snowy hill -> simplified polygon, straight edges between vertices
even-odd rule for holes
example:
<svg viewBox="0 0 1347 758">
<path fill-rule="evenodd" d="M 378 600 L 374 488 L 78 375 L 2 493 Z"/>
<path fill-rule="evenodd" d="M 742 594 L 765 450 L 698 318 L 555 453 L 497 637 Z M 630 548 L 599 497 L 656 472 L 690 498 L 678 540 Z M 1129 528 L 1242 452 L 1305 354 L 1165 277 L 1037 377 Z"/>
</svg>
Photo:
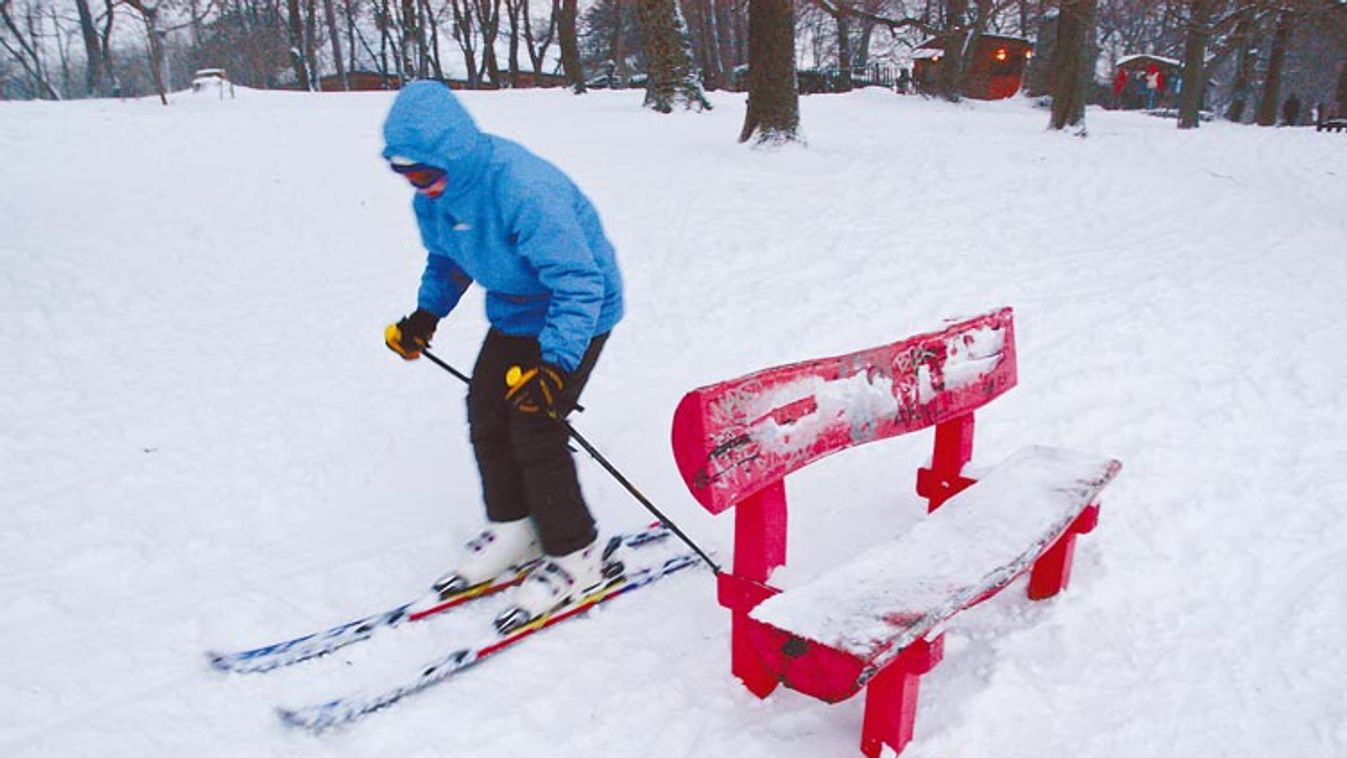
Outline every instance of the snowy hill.
<svg viewBox="0 0 1347 758">
<path fill-rule="evenodd" d="M 925 679 L 912 756 L 1326 756 L 1347 754 L 1347 392 L 1347 342 L 1339 319 L 1347 249 L 1347 143 L 1328 133 L 1209 124 L 1192 133 L 1140 115 L 1091 112 L 1088 140 L 1045 132 L 1046 114 L 1022 101 L 953 105 L 866 91 L 801 100 L 809 149 L 766 154 L 736 145 L 743 96 L 721 95 L 709 115 L 662 117 L 640 110 L 640 93 L 468 93 L 464 99 L 484 127 L 518 139 L 571 172 L 599 206 L 625 271 L 629 307 L 585 396 L 577 426 L 690 532 L 729 555 L 732 519 L 706 516 L 679 482 L 668 446 L 670 413 L 686 389 L 770 365 L 876 345 L 1003 304 L 1016 308 L 1021 385 L 979 415 L 979 460 L 993 463 L 1027 442 L 1077 447 L 1119 458 L 1127 469 L 1106 494 L 1101 528 L 1080 543 L 1071 591 L 1043 604 L 1011 591 L 955 619 L 943 663 Z M 758 702 L 728 675 L 728 621 L 706 570 L 683 572 L 347 730 L 317 738 L 284 729 L 271 711 L 380 684 L 442 651 L 490 617 L 490 605 L 390 633 L 336 656 L 263 676 L 224 677 L 206 669 L 201 651 L 265 643 L 396 604 L 421 590 L 481 519 L 459 383 L 426 362 L 405 365 L 382 346 L 382 327 L 411 309 L 422 261 L 406 188 L 377 158 L 388 96 L 240 92 L 237 101 L 183 96 L 169 109 L 148 102 L 0 103 L 0 378 L 0 650 L 0 754 L 11 756 L 786 756 L 855 755 L 862 700 L 829 707 L 785 690 Z M 791 584 L 899 533 L 922 515 L 911 480 L 930 443 L 919 434 L 838 455 L 792 478 Z M 597 466 L 581 461 L 583 484 L 605 532 L 634 527 L 648 518 Z M 466 369 L 486 328 L 477 291 L 439 328 L 438 355 Z"/>
</svg>

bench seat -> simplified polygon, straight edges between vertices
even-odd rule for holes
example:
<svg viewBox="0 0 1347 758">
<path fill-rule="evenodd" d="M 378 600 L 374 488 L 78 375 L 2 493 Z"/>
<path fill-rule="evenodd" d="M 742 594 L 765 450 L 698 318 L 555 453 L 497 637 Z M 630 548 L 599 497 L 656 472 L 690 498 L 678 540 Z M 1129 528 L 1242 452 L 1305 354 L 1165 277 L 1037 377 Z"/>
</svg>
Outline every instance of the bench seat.
<svg viewBox="0 0 1347 758">
<path fill-rule="evenodd" d="M 749 613 L 751 619 L 772 628 L 754 627 L 754 646 L 781 683 L 833 703 L 850 696 L 915 642 L 932 641 L 947 620 L 963 609 L 998 592 L 1031 567 L 1061 540 L 1092 528 L 1098 493 L 1116 474 L 1121 464 L 1109 458 L 1032 445 L 1021 450 L 933 512 L 897 540 L 873 549 L 800 587 L 771 596 Z"/>
</svg>

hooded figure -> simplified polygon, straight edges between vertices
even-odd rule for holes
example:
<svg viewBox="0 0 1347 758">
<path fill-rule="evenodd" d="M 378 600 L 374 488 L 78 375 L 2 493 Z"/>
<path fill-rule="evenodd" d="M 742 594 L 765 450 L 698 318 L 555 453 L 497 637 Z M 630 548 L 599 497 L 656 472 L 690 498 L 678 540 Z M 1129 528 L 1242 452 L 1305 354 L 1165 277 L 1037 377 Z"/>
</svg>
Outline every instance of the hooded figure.
<svg viewBox="0 0 1347 758">
<path fill-rule="evenodd" d="M 562 171 L 514 142 L 480 131 L 451 91 L 442 84 L 422 80 L 401 89 L 384 123 L 385 159 L 416 188 L 413 207 L 428 259 L 419 287 L 416 311 L 385 331 L 387 346 L 409 361 L 418 358 L 430 342 L 439 319 L 449 314 L 474 280 L 486 289 L 486 312 L 491 325 L 474 368 L 467 397 L 470 435 L 480 472 L 488 524 L 450 571 L 434 585 L 445 598 L 536 565 L 496 624 L 505 632 L 575 600 L 603 579 L 596 528 L 581 493 L 567 443 L 570 435 L 563 418 L 573 409 L 609 334 L 623 314 L 622 284 L 614 250 L 590 201 Z"/>
</svg>

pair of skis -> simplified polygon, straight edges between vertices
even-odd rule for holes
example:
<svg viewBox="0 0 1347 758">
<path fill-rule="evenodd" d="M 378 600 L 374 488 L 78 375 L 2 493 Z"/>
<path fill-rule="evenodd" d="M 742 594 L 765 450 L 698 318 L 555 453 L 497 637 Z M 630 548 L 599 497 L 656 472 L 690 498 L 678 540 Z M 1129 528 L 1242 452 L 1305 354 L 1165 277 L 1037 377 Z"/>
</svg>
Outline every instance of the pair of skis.
<svg viewBox="0 0 1347 758">
<path fill-rule="evenodd" d="M 305 707 L 277 709 L 285 724 L 317 731 L 348 723 L 443 681 L 530 636 L 617 597 L 649 585 L 666 576 L 700 562 L 695 552 L 678 553 L 659 561 L 640 562 L 640 548 L 665 541 L 672 534 L 665 526 L 653 525 L 643 530 L 612 537 L 604 554 L 613 558 L 606 563 L 605 582 L 583 597 L 502 634 L 492 630 L 477 641 L 426 664 L 406 680 L 378 691 L 348 696 Z M 384 612 L 364 617 L 318 632 L 250 650 L 206 654 L 212 667 L 220 671 L 244 673 L 263 672 L 318 657 L 366 639 L 385 629 L 419 621 L 482 597 L 502 591 L 522 581 L 530 566 L 516 572 L 453 594 L 435 593 Z"/>
</svg>

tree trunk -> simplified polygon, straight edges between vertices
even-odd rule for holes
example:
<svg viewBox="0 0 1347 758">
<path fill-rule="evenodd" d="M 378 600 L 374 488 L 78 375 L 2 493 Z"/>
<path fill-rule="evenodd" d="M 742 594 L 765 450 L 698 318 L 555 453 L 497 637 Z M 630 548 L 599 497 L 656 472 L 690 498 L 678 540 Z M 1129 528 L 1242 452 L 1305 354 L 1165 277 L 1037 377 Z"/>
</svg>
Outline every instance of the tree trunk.
<svg viewBox="0 0 1347 758">
<path fill-rule="evenodd" d="M 356 18 L 356 11 L 354 5 L 354 0 L 343 0 L 343 5 L 347 26 L 347 53 L 349 57 L 347 61 L 346 72 L 355 71 L 357 67 L 356 52 L 356 35 L 357 31 Z M 361 36 L 363 45 L 363 34 Z"/>
<path fill-rule="evenodd" d="M 113 96 L 121 97 L 121 87 L 113 63 L 110 41 L 109 43 L 115 15 L 115 0 L 105 0 L 104 26 L 101 35 L 102 56 L 103 60 L 102 66 L 104 75 L 110 84 L 110 91 Z"/>
<path fill-rule="evenodd" d="M 1241 10 L 1234 34 L 1238 45 L 1238 56 L 1234 83 L 1232 88 L 1231 101 L 1224 116 L 1232 122 L 1241 123 L 1251 94 L 1252 83 L 1255 71 L 1256 56 L 1253 44 L 1253 27 L 1257 8 L 1251 5 Z"/>
<path fill-rule="evenodd" d="M 465 0 L 461 7 L 458 0 L 453 0 L 452 7 L 454 14 L 454 27 L 455 37 L 463 54 L 468 78 L 468 87 L 477 88 L 479 81 L 476 60 L 476 49 L 473 36 L 475 28 L 472 19 L 473 6 L 471 0 Z"/>
<path fill-rule="evenodd" d="M 1051 128 L 1059 130 L 1075 125 L 1084 134 L 1086 86 L 1092 66 L 1086 55 L 1087 45 L 1086 37 L 1091 25 L 1094 0 L 1062 0 L 1060 12 L 1057 23 L 1057 35 L 1054 47 Z"/>
<path fill-rule="evenodd" d="M 962 96 L 964 52 L 967 32 L 966 28 L 967 0 L 947 0 L 944 47 L 940 62 L 939 75 L 939 93 L 945 99 L 954 102 L 959 101 Z M 1063 14 L 1068 2 L 1077 2 L 1081 0 L 1063 0 Z"/>
<path fill-rule="evenodd" d="M 837 29 L 837 50 L 839 75 L 838 92 L 849 92 L 853 89 L 852 78 L 852 60 L 850 18 L 844 7 L 842 12 L 834 17 Z"/>
<path fill-rule="evenodd" d="M 164 31 L 159 26 L 159 6 L 149 7 L 141 0 L 127 0 L 127 4 L 139 12 L 146 28 L 149 45 L 150 66 L 153 80 L 163 105 L 169 105 L 166 95 L 167 90 L 166 73 L 167 64 L 165 49 L 163 43 Z"/>
<path fill-rule="evenodd" d="M 577 21 L 577 0 L 560 0 L 560 10 L 558 17 L 562 67 L 567 85 L 577 94 L 584 94 L 586 90 L 584 73 L 578 44 Z"/>
<path fill-rule="evenodd" d="M 751 138 L 758 145 L 778 145 L 799 141 L 799 112 L 794 50 L 794 9 L 792 0 L 749 0 L 748 39 L 749 82 L 746 116 L 738 141 L 747 143 Z"/>
<path fill-rule="evenodd" d="M 708 89 L 715 90 L 725 86 L 725 66 L 721 54 L 721 46 L 719 41 L 717 0 L 701 0 L 699 5 L 700 27 L 699 34 L 703 79 Z"/>
<path fill-rule="evenodd" d="M 661 113 L 670 113 L 674 108 L 703 110 L 711 107 L 694 72 L 685 25 L 674 0 L 638 0 L 638 15 L 643 47 L 647 63 L 647 81 L 644 106 Z"/>
<path fill-rule="evenodd" d="M 1295 14 L 1291 9 L 1283 8 L 1277 17 L 1267 71 L 1257 111 L 1257 123 L 1261 126 L 1276 126 L 1277 120 L 1281 79 L 1288 47 L 1295 22 Z"/>
<path fill-rule="evenodd" d="M 401 62 L 402 74 L 404 81 L 411 80 L 418 78 L 418 65 L 414 56 L 419 47 L 418 41 L 419 33 L 415 0 L 401 0 L 402 24 L 402 53 Z"/>
<path fill-rule="evenodd" d="M 379 62 L 381 77 L 386 83 L 390 73 L 388 62 L 388 49 L 390 37 L 389 15 L 390 11 L 389 0 L 380 0 L 380 9 L 379 13 L 380 19 L 378 26 L 380 30 L 380 45 Z"/>
<path fill-rule="evenodd" d="M 1178 129 L 1197 129 L 1200 124 L 1199 115 L 1206 83 L 1205 56 L 1210 35 L 1210 17 L 1215 0 L 1192 0 L 1186 36 L 1179 109 Z"/>
<path fill-rule="evenodd" d="M 519 0 L 506 0 L 507 12 L 510 20 L 509 57 L 508 61 L 509 69 L 509 80 L 511 88 L 517 88 L 520 83 L 519 75 L 520 71 L 519 44 L 520 40 L 519 5 Z"/>
<path fill-rule="evenodd" d="M 869 67 L 870 63 L 870 50 L 873 34 L 876 24 L 872 21 L 867 20 L 862 22 L 860 36 L 853 57 L 854 67 L 861 69 L 865 69 Z"/>
<path fill-rule="evenodd" d="M 500 72 L 495 50 L 495 41 L 499 34 L 500 0 L 478 0 L 478 16 L 481 33 L 483 37 L 482 48 L 482 71 L 491 87 L 496 88 L 500 87 Z"/>
<path fill-rule="evenodd" d="M 440 52 L 439 25 L 435 20 L 435 15 L 430 4 L 429 0 L 420 0 L 421 12 L 430 30 L 428 40 L 424 32 L 422 36 L 428 51 L 428 61 L 431 75 L 439 79 L 445 79 Z"/>
<path fill-rule="evenodd" d="M 306 91 L 310 89 L 307 67 L 303 55 L 304 41 L 303 20 L 300 8 L 299 0 L 287 0 L 289 56 L 299 88 Z"/>
<path fill-rule="evenodd" d="M 319 81 L 320 73 L 317 61 L 317 0 L 307 0 L 304 49 L 306 65 L 309 73 L 310 90 L 316 92 L 319 88 Z"/>
<path fill-rule="evenodd" d="M 323 0 L 327 28 L 330 39 L 333 57 L 339 83 L 343 91 L 349 91 L 350 87 L 342 52 L 333 0 Z"/>
<path fill-rule="evenodd" d="M 530 5 L 529 0 L 523 0 L 521 12 L 523 19 L 525 43 L 535 77 L 541 81 L 543 74 L 543 67 L 547 53 L 555 37 L 557 28 L 559 4 L 554 0 L 551 4 L 551 11 L 549 15 L 547 31 L 540 39 L 535 40 L 530 15 Z"/>
<path fill-rule="evenodd" d="M 103 66 L 103 55 L 100 38 L 96 29 L 88 0 L 76 0 L 81 33 L 86 55 L 86 89 L 91 97 L 107 96 Z"/>
</svg>

